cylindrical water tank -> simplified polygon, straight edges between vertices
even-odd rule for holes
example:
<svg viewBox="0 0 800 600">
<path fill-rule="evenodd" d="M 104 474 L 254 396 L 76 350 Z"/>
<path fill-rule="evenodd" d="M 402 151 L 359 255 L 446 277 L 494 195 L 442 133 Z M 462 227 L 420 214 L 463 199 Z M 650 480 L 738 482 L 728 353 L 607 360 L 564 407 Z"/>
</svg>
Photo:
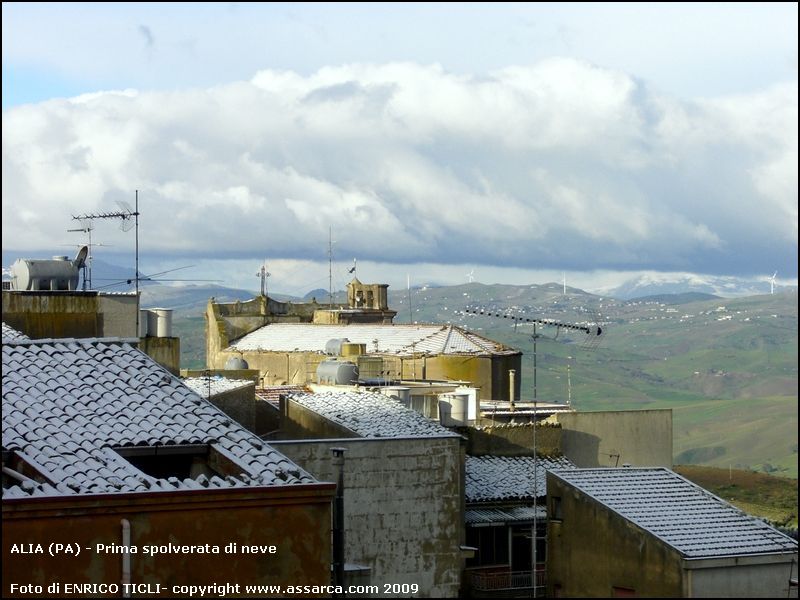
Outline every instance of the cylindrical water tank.
<svg viewBox="0 0 800 600">
<path fill-rule="evenodd" d="M 337 356 L 341 355 L 341 349 L 343 344 L 350 341 L 346 338 L 336 338 L 328 341 L 325 345 L 325 354 L 332 356 Z"/>
<path fill-rule="evenodd" d="M 249 365 L 242 357 L 238 356 L 233 356 L 228 358 L 225 364 L 225 370 L 242 370 L 249 369 Z"/>
<path fill-rule="evenodd" d="M 451 427 L 456 426 L 468 426 L 468 406 L 469 394 L 444 394 L 439 397 L 439 404 L 440 420 L 442 425 Z"/>
<path fill-rule="evenodd" d="M 156 308 L 151 308 L 149 311 L 149 335 L 153 337 L 172 337 L 172 309 Z"/>
<path fill-rule="evenodd" d="M 11 271 L 13 289 L 20 290 L 45 290 L 60 291 L 77 289 L 80 269 L 65 257 L 57 257 L 52 260 L 30 259 L 19 259 L 12 264 Z"/>
<path fill-rule="evenodd" d="M 329 385 L 354 385 L 358 383 L 359 372 L 357 366 L 353 363 L 349 361 L 342 361 L 334 359 L 331 359 L 320 362 L 317 368 L 317 383 Z"/>
</svg>

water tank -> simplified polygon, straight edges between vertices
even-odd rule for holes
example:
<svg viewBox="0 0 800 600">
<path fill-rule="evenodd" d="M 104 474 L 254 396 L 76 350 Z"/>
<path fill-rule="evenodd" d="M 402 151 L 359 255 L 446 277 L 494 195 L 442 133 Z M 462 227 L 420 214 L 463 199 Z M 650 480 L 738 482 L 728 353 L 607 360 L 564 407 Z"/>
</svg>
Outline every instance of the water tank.
<svg viewBox="0 0 800 600">
<path fill-rule="evenodd" d="M 19 259 L 13 263 L 11 268 L 12 288 L 16 290 L 50 290 L 55 291 L 76 290 L 78 286 L 79 274 L 79 267 L 73 262 L 68 260 L 66 256 L 58 256 L 51 260 L 41 259 Z"/>
<path fill-rule="evenodd" d="M 444 394 L 439 397 L 439 409 L 441 425 L 449 427 L 465 426 L 469 425 L 468 412 L 469 397 L 468 394 Z"/>
<path fill-rule="evenodd" d="M 341 355 L 341 349 L 343 344 L 349 342 L 349 339 L 345 338 L 336 338 L 328 341 L 325 345 L 325 354 L 332 356 L 337 356 Z"/>
<path fill-rule="evenodd" d="M 224 366 L 225 370 L 242 370 L 249 369 L 248 363 L 240 356 L 233 356 L 228 358 Z"/>
<path fill-rule="evenodd" d="M 408 407 L 410 403 L 410 387 L 394 386 L 388 386 L 386 387 L 381 387 L 379 391 L 384 395 L 395 398 Z"/>
<path fill-rule="evenodd" d="M 156 308 L 152 308 L 148 310 L 148 325 L 149 335 L 153 337 L 172 337 L 172 309 Z"/>
<path fill-rule="evenodd" d="M 358 383 L 359 372 L 357 366 L 353 363 L 349 361 L 342 361 L 334 359 L 330 359 L 320 362 L 317 368 L 317 383 L 329 385 L 354 385 Z"/>
</svg>

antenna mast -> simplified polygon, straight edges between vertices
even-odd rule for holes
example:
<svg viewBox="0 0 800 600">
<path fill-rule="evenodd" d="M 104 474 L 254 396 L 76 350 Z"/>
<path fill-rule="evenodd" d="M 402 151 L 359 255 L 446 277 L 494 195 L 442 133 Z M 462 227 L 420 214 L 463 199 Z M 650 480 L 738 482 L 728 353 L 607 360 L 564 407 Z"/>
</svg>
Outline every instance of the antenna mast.
<svg viewBox="0 0 800 600">
<path fill-rule="evenodd" d="M 329 246 L 328 250 L 329 264 L 329 309 L 332 309 L 333 301 L 332 278 L 332 229 L 329 225 Z"/>
</svg>

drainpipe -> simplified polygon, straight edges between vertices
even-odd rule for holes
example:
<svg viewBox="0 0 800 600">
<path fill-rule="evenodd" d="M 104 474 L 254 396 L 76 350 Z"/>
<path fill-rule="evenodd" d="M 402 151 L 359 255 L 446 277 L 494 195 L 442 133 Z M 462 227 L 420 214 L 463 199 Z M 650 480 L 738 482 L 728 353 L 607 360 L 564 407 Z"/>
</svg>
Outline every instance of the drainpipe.
<svg viewBox="0 0 800 600">
<path fill-rule="evenodd" d="M 345 543 L 344 514 L 344 457 L 345 447 L 330 448 L 333 456 L 333 465 L 338 470 L 338 475 L 333 515 L 333 555 L 334 577 L 334 585 L 339 586 L 344 586 L 345 555 L 344 557 Z"/>
<path fill-rule="evenodd" d="M 127 598 L 131 596 L 130 592 L 128 591 L 131 581 L 131 558 L 129 549 L 131 545 L 131 529 L 130 522 L 126 519 L 121 519 L 122 535 L 122 544 L 125 549 L 122 555 L 122 573 L 121 580 L 123 591 L 123 597 Z"/>
<path fill-rule="evenodd" d="M 515 370 L 510 368 L 509 373 L 509 391 L 510 411 L 515 411 Z"/>
</svg>

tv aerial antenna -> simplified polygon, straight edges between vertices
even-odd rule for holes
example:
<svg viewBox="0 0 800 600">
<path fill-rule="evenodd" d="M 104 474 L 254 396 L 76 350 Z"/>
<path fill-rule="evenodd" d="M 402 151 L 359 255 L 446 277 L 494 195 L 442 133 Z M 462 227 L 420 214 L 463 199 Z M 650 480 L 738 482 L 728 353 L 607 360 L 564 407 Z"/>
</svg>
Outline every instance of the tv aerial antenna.
<svg viewBox="0 0 800 600">
<path fill-rule="evenodd" d="M 92 242 L 92 232 L 94 228 L 93 223 L 91 219 L 80 219 L 81 227 L 72 229 L 67 229 L 66 232 L 79 232 L 86 233 L 88 238 L 86 244 L 77 244 L 79 248 L 85 246 L 88 248 L 88 255 L 86 260 L 81 268 L 83 271 L 83 282 L 82 287 L 83 291 L 92 290 L 92 266 L 93 256 L 92 249 L 95 247 L 106 247 L 112 245 L 99 242 Z M 64 244 L 62 245 L 75 247 L 76 244 Z"/>
<path fill-rule="evenodd" d="M 258 272 L 257 271 L 256 276 L 261 278 L 261 295 L 267 298 L 267 279 L 272 275 L 267 270 L 267 262 L 265 258 L 264 261 Z"/>
<path fill-rule="evenodd" d="M 83 223 L 97 219 L 120 219 L 120 230 L 126 232 L 135 227 L 135 272 L 134 276 L 136 284 L 136 290 L 137 303 L 139 296 L 139 238 L 138 234 L 139 222 L 138 197 L 138 190 L 135 191 L 135 209 L 132 209 L 128 203 L 118 199 L 117 204 L 120 210 L 115 212 L 93 213 L 75 216 L 73 214 L 73 219 Z M 139 326 L 139 311 L 137 308 L 136 315 L 136 330 L 138 336 Z"/>
<path fill-rule="evenodd" d="M 529 318 L 505 313 L 494 312 L 481 308 L 465 308 L 464 313 L 507 319 L 514 322 L 515 328 L 520 323 L 524 324 L 529 323 L 533 324 L 533 389 L 534 403 L 537 399 L 537 339 L 544 336 L 537 334 L 537 325 L 553 327 L 557 329 L 555 336 L 547 339 L 553 341 L 557 339 L 559 332 L 563 329 L 571 331 L 579 331 L 585 333 L 586 337 L 580 347 L 590 350 L 595 350 L 599 345 L 604 334 L 603 328 L 597 323 L 586 325 L 562 322 L 552 319 Z"/>
</svg>

